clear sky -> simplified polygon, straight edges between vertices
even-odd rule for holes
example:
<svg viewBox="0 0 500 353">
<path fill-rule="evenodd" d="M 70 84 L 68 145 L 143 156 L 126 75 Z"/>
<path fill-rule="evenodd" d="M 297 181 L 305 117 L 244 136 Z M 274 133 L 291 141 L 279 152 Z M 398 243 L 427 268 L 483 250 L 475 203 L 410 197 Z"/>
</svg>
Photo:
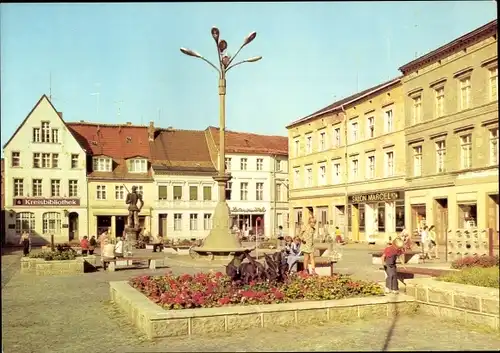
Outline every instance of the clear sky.
<svg viewBox="0 0 500 353">
<path fill-rule="evenodd" d="M 186 47 L 197 51 L 211 60 L 216 60 L 215 45 L 210 33 L 211 26 L 217 25 L 229 45 L 229 53 L 234 53 L 248 33 L 257 30 L 257 38 L 240 53 L 239 58 L 262 55 L 262 61 L 237 67 L 228 74 L 227 114 L 227 128 L 233 130 L 286 135 L 285 125 L 341 98 L 399 75 L 398 67 L 427 52 L 497 18 L 495 1 L 458 1 L 406 2 L 191 3 L 1 4 L 1 138 L 3 146 L 43 93 L 48 95 L 50 85 L 54 104 L 67 121 L 97 121 L 111 123 L 133 122 L 146 124 L 153 119 L 158 126 L 191 129 L 203 129 L 210 125 L 218 126 L 217 73 L 203 61 L 180 54 L 179 47 Z M 95 92 L 100 92 L 99 110 L 97 103 Z M 122 101 L 119 115 L 117 101 Z"/>
</svg>

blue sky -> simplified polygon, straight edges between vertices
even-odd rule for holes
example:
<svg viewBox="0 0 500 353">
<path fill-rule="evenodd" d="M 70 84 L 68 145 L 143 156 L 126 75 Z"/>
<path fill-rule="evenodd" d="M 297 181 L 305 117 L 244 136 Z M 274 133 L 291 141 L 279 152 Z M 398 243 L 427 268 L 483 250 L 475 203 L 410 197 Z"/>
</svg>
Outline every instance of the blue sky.
<svg viewBox="0 0 500 353">
<path fill-rule="evenodd" d="M 210 125 L 218 126 L 217 73 L 203 61 L 180 54 L 179 47 L 187 47 L 197 51 L 213 61 L 216 57 L 215 45 L 210 34 L 211 27 L 216 24 L 229 45 L 229 53 L 234 53 L 248 33 L 257 30 L 257 38 L 240 53 L 239 58 L 263 55 L 262 61 L 237 67 L 228 74 L 227 115 L 227 128 L 233 130 L 286 135 L 285 125 L 341 98 L 399 75 L 398 67 L 427 52 L 496 18 L 496 5 L 494 1 L 422 2 L 190 3 L 0 4 L 1 54 L 1 137 L 3 146 L 40 97 L 52 87 L 53 103 L 67 121 L 97 121 L 111 123 L 133 122 L 146 124 L 153 119 L 158 126 L 191 129 L 203 129 Z M 100 92 L 99 111 L 96 98 L 94 92 Z M 122 101 L 119 116 L 116 101 Z"/>
</svg>

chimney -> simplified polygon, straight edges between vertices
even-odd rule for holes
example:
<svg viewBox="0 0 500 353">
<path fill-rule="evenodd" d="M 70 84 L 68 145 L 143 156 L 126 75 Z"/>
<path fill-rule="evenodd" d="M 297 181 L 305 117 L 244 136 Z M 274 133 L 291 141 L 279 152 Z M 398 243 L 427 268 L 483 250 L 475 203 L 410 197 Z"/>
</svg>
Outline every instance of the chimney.
<svg viewBox="0 0 500 353">
<path fill-rule="evenodd" d="M 126 122 L 126 125 L 130 126 L 133 124 L 130 122 Z"/>
<path fill-rule="evenodd" d="M 63 119 L 63 112 L 57 112 L 61 119 Z"/>
<path fill-rule="evenodd" d="M 150 121 L 150 123 L 148 129 L 148 139 L 150 142 L 154 141 L 154 136 L 155 130 L 154 121 Z"/>
</svg>

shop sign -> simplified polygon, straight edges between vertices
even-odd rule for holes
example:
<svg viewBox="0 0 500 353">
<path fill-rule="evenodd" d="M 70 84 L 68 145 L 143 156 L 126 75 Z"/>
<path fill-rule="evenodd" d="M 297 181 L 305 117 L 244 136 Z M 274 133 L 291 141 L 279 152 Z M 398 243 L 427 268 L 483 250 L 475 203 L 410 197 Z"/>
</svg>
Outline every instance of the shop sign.
<svg viewBox="0 0 500 353">
<path fill-rule="evenodd" d="M 246 208 L 247 209 L 243 208 L 233 207 L 231 210 L 232 213 L 265 213 L 266 210 L 265 207 Z"/>
<path fill-rule="evenodd" d="M 366 203 L 384 201 L 392 201 L 402 199 L 404 198 L 404 192 L 398 191 L 393 192 L 385 192 L 365 194 L 353 195 L 349 196 L 348 199 L 349 203 Z"/>
<path fill-rule="evenodd" d="M 18 206 L 38 207 L 42 206 L 53 206 L 57 207 L 76 206 L 80 206 L 80 199 L 58 198 L 46 198 L 42 199 L 36 198 L 24 198 L 20 199 L 13 199 L 13 205 Z"/>
</svg>

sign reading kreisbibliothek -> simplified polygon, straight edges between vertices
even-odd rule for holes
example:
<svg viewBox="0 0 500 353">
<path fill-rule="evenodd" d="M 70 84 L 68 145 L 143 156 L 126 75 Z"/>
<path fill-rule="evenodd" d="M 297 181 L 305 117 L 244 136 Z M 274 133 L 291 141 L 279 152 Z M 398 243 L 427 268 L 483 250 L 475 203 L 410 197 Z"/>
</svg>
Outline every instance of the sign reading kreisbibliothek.
<svg viewBox="0 0 500 353">
<path fill-rule="evenodd" d="M 36 207 L 39 206 L 52 206 L 56 207 L 75 206 L 80 206 L 80 199 L 58 198 L 41 199 L 37 198 L 23 198 L 21 199 L 14 199 L 13 205 L 18 206 Z"/>
</svg>

